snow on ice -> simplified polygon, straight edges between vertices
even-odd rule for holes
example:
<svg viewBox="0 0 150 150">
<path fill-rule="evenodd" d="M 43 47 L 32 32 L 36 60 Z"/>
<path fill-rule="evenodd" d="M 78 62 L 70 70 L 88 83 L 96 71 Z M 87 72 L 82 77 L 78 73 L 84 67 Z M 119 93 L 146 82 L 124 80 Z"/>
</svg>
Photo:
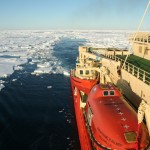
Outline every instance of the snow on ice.
<svg viewBox="0 0 150 150">
<path fill-rule="evenodd" d="M 127 48 L 129 47 L 128 38 L 129 34 L 131 34 L 131 32 L 125 31 L 103 31 L 99 30 L 93 31 L 95 30 L 88 31 L 84 30 L 77 31 L 79 30 L 69 31 L 62 31 L 64 30 L 58 31 L 21 31 L 17 30 L 19 31 L 0 31 L 0 42 L 1 40 L 0 49 L 0 77 L 6 77 L 11 74 L 16 70 L 19 70 L 24 69 L 19 65 L 21 65 L 28 62 L 28 58 L 33 60 L 29 63 L 32 64 L 37 63 L 37 69 L 31 74 L 37 74 L 37 75 L 45 73 L 60 73 L 66 75 L 64 76 L 69 76 L 68 70 L 67 72 L 66 69 L 61 66 L 61 62 L 53 55 L 53 48 L 56 42 L 58 42 L 60 39 L 65 37 L 73 39 L 73 38 L 80 39 L 85 39 L 86 41 L 86 45 L 88 46 L 99 47 L 110 47 L 123 48 Z M 53 61 L 47 61 L 49 57 Z"/>
</svg>

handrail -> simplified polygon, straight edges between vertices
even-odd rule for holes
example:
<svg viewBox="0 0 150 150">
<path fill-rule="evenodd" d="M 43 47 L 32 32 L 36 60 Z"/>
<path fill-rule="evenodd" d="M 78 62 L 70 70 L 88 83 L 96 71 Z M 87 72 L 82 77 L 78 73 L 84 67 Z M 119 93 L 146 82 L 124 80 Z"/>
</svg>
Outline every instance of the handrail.
<svg viewBox="0 0 150 150">
<path fill-rule="evenodd" d="M 126 70 L 128 72 L 145 83 L 149 85 L 150 85 L 150 73 L 132 64 L 128 62 L 125 62 L 125 63 L 122 69 Z M 114 55 L 105 55 L 105 57 L 107 57 L 116 61 L 119 61 L 123 64 L 125 60 L 122 59 Z"/>
</svg>

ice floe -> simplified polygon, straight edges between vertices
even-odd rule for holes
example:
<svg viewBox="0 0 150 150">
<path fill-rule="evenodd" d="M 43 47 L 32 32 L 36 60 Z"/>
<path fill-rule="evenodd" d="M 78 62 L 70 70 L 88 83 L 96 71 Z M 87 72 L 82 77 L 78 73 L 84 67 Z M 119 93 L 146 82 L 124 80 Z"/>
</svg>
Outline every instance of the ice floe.
<svg viewBox="0 0 150 150">
<path fill-rule="evenodd" d="M 5 86 L 2 84 L 0 84 L 0 92 Z"/>
<path fill-rule="evenodd" d="M 14 82 L 18 79 L 12 79 L 13 83 Z"/>
<path fill-rule="evenodd" d="M 66 76 L 70 76 L 70 73 L 67 71 L 63 71 L 63 74 Z"/>
<path fill-rule="evenodd" d="M 23 70 L 23 67 L 21 66 L 14 66 L 14 70 Z"/>
<path fill-rule="evenodd" d="M 62 66 L 62 62 L 56 58 L 53 54 L 53 49 L 56 43 L 65 37 L 72 39 L 82 39 L 86 40 L 85 45 L 89 46 L 98 47 L 106 47 L 127 48 L 129 47 L 128 38 L 129 34 L 132 32 L 128 31 L 109 31 L 93 30 L 89 31 L 83 30 L 78 30 L 62 31 L 64 30 L 56 31 L 53 30 L 49 31 L 21 31 L 17 30 L 19 31 L 0 31 L 0 42 L 1 40 L 0 49 L 0 77 L 6 77 L 11 74 L 16 70 L 20 70 L 23 69 L 20 65 L 24 64 L 28 62 L 28 59 L 31 59 L 30 64 L 37 64 L 37 69 L 31 74 L 41 75 L 39 74 L 47 73 L 52 74 L 50 73 L 57 74 L 64 74 L 65 76 L 69 76 L 69 72 L 64 68 Z"/>
<path fill-rule="evenodd" d="M 53 87 L 51 86 L 47 86 L 48 89 L 51 89 Z"/>
<path fill-rule="evenodd" d="M 4 82 L 6 81 L 1 80 L 0 79 L 0 84 L 6 83 Z"/>
<path fill-rule="evenodd" d="M 42 68 L 46 68 L 50 67 L 50 66 L 49 62 L 46 62 L 42 64 L 37 64 L 37 67 Z"/>
</svg>

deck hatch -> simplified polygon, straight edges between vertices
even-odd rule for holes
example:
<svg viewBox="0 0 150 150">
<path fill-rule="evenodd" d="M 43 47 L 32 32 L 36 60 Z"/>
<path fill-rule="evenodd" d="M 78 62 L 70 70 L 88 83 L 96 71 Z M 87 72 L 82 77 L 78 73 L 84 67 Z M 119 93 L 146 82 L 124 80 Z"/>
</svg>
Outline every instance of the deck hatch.
<svg viewBox="0 0 150 150">
<path fill-rule="evenodd" d="M 131 143 L 136 142 L 136 133 L 134 132 L 127 132 L 123 134 L 125 135 L 124 136 L 126 140 L 126 142 Z"/>
</svg>

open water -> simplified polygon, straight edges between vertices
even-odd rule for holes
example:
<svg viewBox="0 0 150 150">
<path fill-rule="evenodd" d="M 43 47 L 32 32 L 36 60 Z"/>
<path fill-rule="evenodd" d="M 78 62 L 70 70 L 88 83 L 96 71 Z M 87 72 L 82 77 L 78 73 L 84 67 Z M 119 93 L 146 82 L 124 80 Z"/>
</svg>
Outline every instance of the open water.
<svg viewBox="0 0 150 150">
<path fill-rule="evenodd" d="M 15 71 L 12 75 L 5 79 L 5 87 L 0 93 L 0 150 L 80 150 L 80 146 L 79 142 L 74 110 L 73 102 L 70 84 L 70 77 L 63 74 L 43 74 L 38 76 L 30 74 L 37 68 L 36 64 L 32 64 L 28 63 L 23 65 L 24 69 L 19 71 Z M 54 45 L 54 51 L 53 55 L 62 62 L 62 67 L 69 71 L 70 69 L 75 67 L 75 62 L 78 52 L 78 46 L 83 44 L 85 40 L 69 39 L 63 39 Z"/>
</svg>

